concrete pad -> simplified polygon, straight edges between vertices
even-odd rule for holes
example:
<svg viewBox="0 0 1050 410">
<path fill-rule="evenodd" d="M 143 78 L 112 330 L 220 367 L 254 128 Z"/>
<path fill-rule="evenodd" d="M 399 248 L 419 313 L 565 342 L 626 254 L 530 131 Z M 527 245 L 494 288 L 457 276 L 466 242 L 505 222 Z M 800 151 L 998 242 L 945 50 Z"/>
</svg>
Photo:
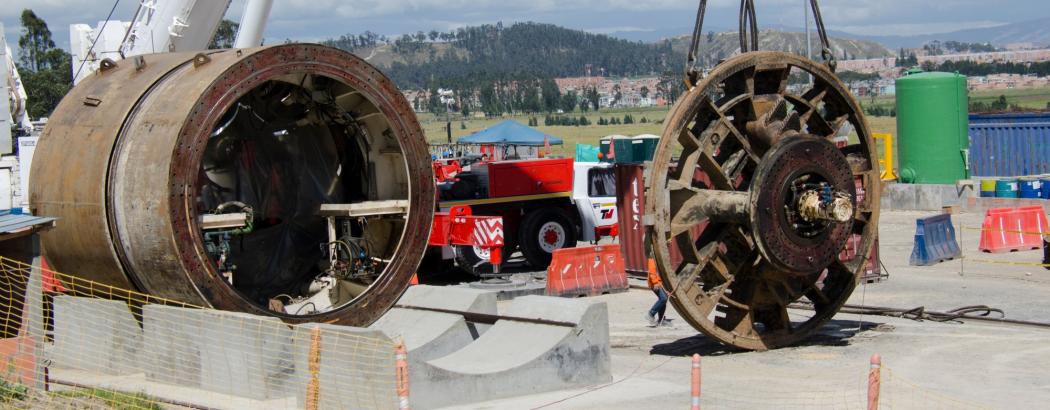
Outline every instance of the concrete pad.
<svg viewBox="0 0 1050 410">
<path fill-rule="evenodd" d="M 290 382 L 295 372 L 293 361 L 292 330 L 277 318 L 238 313 L 208 310 L 204 311 L 186 311 L 192 315 L 199 315 L 200 326 L 191 326 L 199 329 L 200 375 L 200 388 L 207 390 L 257 400 L 280 398 L 292 395 Z"/>
<path fill-rule="evenodd" d="M 148 397 L 183 404 L 182 406 L 162 406 L 162 408 L 187 408 L 191 406 L 204 409 L 237 410 L 242 409 L 265 410 L 282 410 L 300 407 L 292 396 L 276 399 L 256 400 L 194 388 L 149 381 L 144 373 L 117 376 L 99 375 L 98 373 L 64 369 L 53 369 L 50 373 L 51 383 L 48 387 L 54 392 L 82 390 L 68 385 L 87 386 L 131 395 L 142 394 Z"/>
<path fill-rule="evenodd" d="M 573 327 L 549 325 L 501 320 L 471 345 L 450 355 L 424 363 L 413 375 L 420 375 L 411 379 L 411 398 L 414 406 L 438 407 L 456 404 L 465 404 L 500 398 L 599 384 L 611 381 L 611 371 L 607 307 L 604 302 L 537 296 L 526 296 L 515 300 L 503 314 L 509 316 L 573 323 Z"/>
<path fill-rule="evenodd" d="M 204 321 L 211 316 L 200 310 L 160 305 L 148 305 L 143 308 L 144 348 L 141 355 L 142 367 L 148 380 L 195 388 L 200 386 L 201 367 L 200 332 Z"/>
<path fill-rule="evenodd" d="M 320 324 L 309 324 L 296 327 L 294 337 L 296 374 L 293 385 L 299 406 L 304 406 L 308 387 L 311 379 L 309 362 L 313 331 L 319 328 L 321 333 L 319 377 L 319 399 L 318 408 L 388 409 L 398 407 L 396 377 L 395 342 L 379 330 Z"/>
<path fill-rule="evenodd" d="M 54 345 L 50 352 L 50 358 L 53 367 L 88 371 L 110 375 L 120 375 L 129 374 L 137 371 L 136 359 L 142 346 L 143 336 L 138 322 L 129 309 L 126 302 L 59 295 L 53 299 L 54 317 Z"/>
</svg>

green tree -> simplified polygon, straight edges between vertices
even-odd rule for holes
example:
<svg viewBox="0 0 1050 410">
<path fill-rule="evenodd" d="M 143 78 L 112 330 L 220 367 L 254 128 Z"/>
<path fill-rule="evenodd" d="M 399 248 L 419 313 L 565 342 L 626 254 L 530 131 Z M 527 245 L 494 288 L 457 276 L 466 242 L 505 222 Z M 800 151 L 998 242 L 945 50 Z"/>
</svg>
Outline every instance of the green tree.
<svg viewBox="0 0 1050 410">
<path fill-rule="evenodd" d="M 48 117 L 72 86 L 72 71 L 70 55 L 62 49 L 56 48 L 49 29 L 45 21 L 36 16 L 32 10 L 24 9 L 21 16 L 22 32 L 18 42 L 21 52 L 21 62 L 18 66 L 28 97 L 27 111 L 32 118 Z"/>
<path fill-rule="evenodd" d="M 586 97 L 588 101 L 589 101 L 595 112 L 599 111 L 600 107 L 600 97 L 595 86 L 586 91 Z"/>
<path fill-rule="evenodd" d="M 208 47 L 210 49 L 225 49 L 232 48 L 235 42 L 237 30 L 238 30 L 239 24 L 233 21 L 224 18 L 220 23 L 211 42 Z"/>
<path fill-rule="evenodd" d="M 41 70 L 50 68 L 49 54 L 55 46 L 51 33 L 45 21 L 38 17 L 31 9 L 24 9 L 21 14 L 22 34 L 19 39 L 18 44 L 21 51 L 21 65 L 18 69 L 35 72 Z"/>
<path fill-rule="evenodd" d="M 648 98 L 650 91 L 648 87 L 647 86 L 643 86 L 639 91 L 642 98 Z"/>
<path fill-rule="evenodd" d="M 575 110 L 578 103 L 578 97 L 575 91 L 569 91 L 563 95 L 561 99 L 561 108 L 564 112 L 569 113 L 573 112 Z"/>
<path fill-rule="evenodd" d="M 551 77 L 541 81 L 541 90 L 543 105 L 543 109 L 548 112 L 553 112 L 557 110 L 562 101 L 561 100 L 562 97 L 559 89 L 555 81 Z"/>
</svg>

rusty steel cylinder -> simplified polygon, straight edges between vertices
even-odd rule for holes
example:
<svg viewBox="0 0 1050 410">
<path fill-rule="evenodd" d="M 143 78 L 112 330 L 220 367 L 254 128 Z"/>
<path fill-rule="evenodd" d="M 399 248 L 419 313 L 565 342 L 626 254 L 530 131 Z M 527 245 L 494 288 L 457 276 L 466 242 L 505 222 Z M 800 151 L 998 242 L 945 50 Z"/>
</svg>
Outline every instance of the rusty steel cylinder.
<svg viewBox="0 0 1050 410">
<path fill-rule="evenodd" d="M 433 216 L 434 188 L 427 144 L 412 108 L 390 79 L 363 60 L 347 52 L 319 45 L 290 44 L 249 49 L 148 55 L 115 62 L 105 61 L 100 70 L 73 89 L 56 108 L 39 142 L 31 172 L 30 207 L 34 214 L 60 218 L 56 228 L 42 236 L 42 248 L 53 269 L 103 284 L 206 307 L 281 317 L 289 322 L 318 321 L 360 326 L 369 324 L 385 312 L 405 290 L 424 252 Z M 332 226 L 320 209 L 327 204 L 355 204 L 403 203 L 402 214 L 375 219 L 349 218 L 343 227 L 356 237 L 345 240 L 348 264 L 326 266 Z M 247 220 L 235 229 L 213 231 L 203 225 L 202 218 L 237 205 Z M 331 307 L 318 309 L 312 295 L 324 284 Z M 326 282 L 315 279 L 336 270 L 349 273 Z M 299 305 L 299 311 L 273 308 Z"/>
</svg>

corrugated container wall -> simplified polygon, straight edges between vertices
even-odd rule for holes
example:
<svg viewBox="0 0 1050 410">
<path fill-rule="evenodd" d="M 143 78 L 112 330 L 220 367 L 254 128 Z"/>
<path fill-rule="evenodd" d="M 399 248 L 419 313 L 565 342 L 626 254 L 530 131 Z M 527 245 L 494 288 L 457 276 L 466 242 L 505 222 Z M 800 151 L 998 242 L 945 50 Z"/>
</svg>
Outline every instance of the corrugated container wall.
<svg viewBox="0 0 1050 410">
<path fill-rule="evenodd" d="M 642 220 L 645 206 L 644 167 L 640 164 L 616 164 L 615 169 L 617 184 L 617 207 L 619 219 L 619 239 L 622 253 L 624 257 L 626 272 L 631 275 L 642 276 L 647 275 L 647 258 L 645 250 L 645 234 L 646 230 Z"/>
<path fill-rule="evenodd" d="M 1005 123 L 982 122 L 980 117 L 977 122 L 971 123 L 969 129 L 971 160 L 970 158 L 971 174 L 976 177 L 999 177 L 1050 174 L 1050 118 L 1046 118 L 1044 122 L 1027 122 Z"/>
<path fill-rule="evenodd" d="M 992 114 L 973 114 L 969 115 L 969 123 L 971 127 L 976 124 L 987 124 L 991 123 L 1000 124 L 1014 124 L 1037 123 L 1050 123 L 1050 112 L 1041 112 L 1039 113 L 1014 113 Z"/>
<path fill-rule="evenodd" d="M 926 74 L 920 72 L 897 79 L 898 147 L 901 183 L 952 184 L 967 177 L 966 158 L 968 145 L 967 130 L 968 101 L 966 77 L 956 73 L 931 72 Z"/>
</svg>

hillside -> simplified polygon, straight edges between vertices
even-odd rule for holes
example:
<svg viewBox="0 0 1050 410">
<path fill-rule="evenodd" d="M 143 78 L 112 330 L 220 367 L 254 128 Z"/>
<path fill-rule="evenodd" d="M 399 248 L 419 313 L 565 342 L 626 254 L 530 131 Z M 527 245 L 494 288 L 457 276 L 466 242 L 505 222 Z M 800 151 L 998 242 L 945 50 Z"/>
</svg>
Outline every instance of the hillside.
<svg viewBox="0 0 1050 410">
<path fill-rule="evenodd" d="M 837 59 L 858 59 L 891 57 L 896 55 L 884 46 L 875 42 L 853 39 L 830 38 L 831 48 Z M 760 50 L 776 50 L 804 54 L 806 49 L 806 37 L 804 32 L 788 32 L 777 30 L 763 30 L 760 34 Z M 732 55 L 739 50 L 739 38 L 737 32 L 724 32 L 713 36 L 707 35 L 701 42 L 701 54 L 707 57 L 705 61 L 717 61 Z M 691 36 L 680 36 L 669 40 L 674 51 L 683 55 L 688 51 L 689 43 Z M 814 32 L 812 37 L 813 57 L 820 57 L 820 44 L 819 39 Z"/>
<path fill-rule="evenodd" d="M 509 26 L 490 25 L 462 28 L 450 33 L 422 32 L 387 41 L 367 41 L 359 44 L 350 36 L 325 41 L 330 45 L 352 51 L 383 69 L 403 88 L 429 88 L 472 83 L 583 76 L 588 74 L 615 77 L 647 76 L 682 70 L 688 45 L 688 37 L 679 37 L 654 43 L 633 42 L 608 36 L 539 23 L 520 23 Z M 888 49 L 872 42 L 834 39 L 833 43 L 836 55 L 840 58 L 845 54 L 857 58 L 874 58 L 894 55 Z M 805 34 L 776 31 L 763 31 L 761 49 L 804 52 Z M 718 61 L 737 52 L 737 37 L 735 33 L 724 33 L 705 38 L 703 49 L 707 61 Z"/>
<path fill-rule="evenodd" d="M 967 29 L 946 33 L 910 36 L 866 36 L 843 33 L 833 33 L 837 36 L 860 39 L 879 42 L 893 48 L 916 48 L 935 40 L 977 43 L 990 43 L 997 46 L 1003 46 L 1014 43 L 1030 43 L 1044 47 L 1050 46 L 1050 17 L 986 28 L 972 29 Z"/>
</svg>

